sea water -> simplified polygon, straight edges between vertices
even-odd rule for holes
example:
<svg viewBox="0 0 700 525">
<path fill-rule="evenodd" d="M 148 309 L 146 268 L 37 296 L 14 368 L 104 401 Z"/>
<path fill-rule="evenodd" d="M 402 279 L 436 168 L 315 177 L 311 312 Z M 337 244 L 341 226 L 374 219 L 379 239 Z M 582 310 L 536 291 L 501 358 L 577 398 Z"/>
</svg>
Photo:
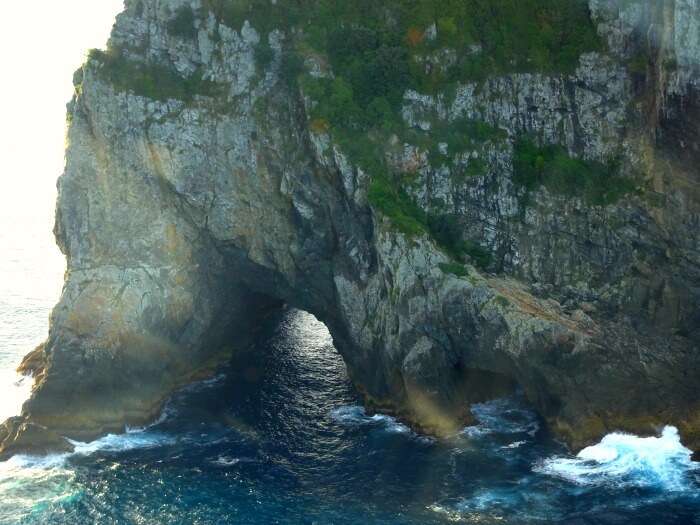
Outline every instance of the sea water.
<svg viewBox="0 0 700 525">
<path fill-rule="evenodd" d="M 308 313 L 288 309 L 268 320 L 256 343 L 255 359 L 239 369 L 224 370 L 209 380 L 189 386 L 172 397 L 160 418 L 151 425 L 86 443 L 75 442 L 76 452 L 42 457 L 17 456 L 0 465 L 0 524 L 99 524 L 437 524 L 460 523 L 491 524 L 700 524 L 700 473 L 673 427 L 666 427 L 658 437 L 645 438 L 614 433 L 574 456 L 549 436 L 538 417 L 518 395 L 472 407 L 477 423 L 444 440 L 423 436 L 388 415 L 368 413 L 360 404 L 326 328 Z M 48 263 L 40 248 L 26 251 L 24 241 L 10 242 L 6 236 L 4 247 L 16 247 L 0 264 L 3 279 L 0 297 L 0 373 L 4 416 L 16 413 L 29 385 L 18 381 L 13 371 L 22 355 L 45 336 L 48 312 L 60 288 L 60 264 Z M 35 243 L 50 242 L 41 234 Z"/>
</svg>

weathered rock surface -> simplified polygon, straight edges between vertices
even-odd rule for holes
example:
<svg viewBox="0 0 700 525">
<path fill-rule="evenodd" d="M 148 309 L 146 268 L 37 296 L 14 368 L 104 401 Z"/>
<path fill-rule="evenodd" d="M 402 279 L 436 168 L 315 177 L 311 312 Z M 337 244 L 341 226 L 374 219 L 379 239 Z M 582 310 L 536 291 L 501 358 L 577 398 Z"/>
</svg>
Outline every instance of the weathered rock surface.
<svg viewBox="0 0 700 525">
<path fill-rule="evenodd" d="M 226 87 L 226 93 L 185 100 L 155 100 L 118 89 L 100 75 L 100 61 L 90 59 L 76 77 L 76 95 L 71 104 L 66 171 L 60 180 L 55 235 L 69 262 L 63 296 L 53 313 L 49 340 L 28 359 L 25 370 L 36 374 L 36 386 L 20 417 L 0 428 L 0 454 L 65 447 L 59 436 L 84 439 L 150 421 L 173 390 L 225 361 L 243 359 L 247 342 L 260 317 L 283 302 L 313 313 L 328 326 L 353 380 L 372 406 L 392 410 L 430 431 L 448 432 L 467 421 L 470 403 L 501 395 L 518 385 L 557 434 L 577 449 L 615 429 L 653 434 L 662 424 L 678 425 L 685 443 L 699 451 L 700 447 L 700 1 L 615 2 L 590 0 L 591 12 L 611 51 L 584 55 L 574 75 L 513 74 L 459 87 L 453 100 L 406 92 L 403 115 L 408 124 L 428 130 L 432 119 L 452 120 L 461 116 L 485 121 L 503 130 L 508 138 L 481 146 L 472 154 L 486 160 L 486 173 L 464 179 L 407 144 L 388 155 L 395 165 L 412 165 L 417 177 L 408 191 L 427 213 L 448 209 L 459 217 L 466 236 L 496 255 L 485 272 L 468 266 L 464 277 L 441 270 L 451 259 L 427 235 L 408 238 L 368 204 L 369 175 L 356 167 L 324 131 L 309 125 L 308 98 L 279 79 L 280 59 L 289 37 L 278 31 L 269 35 L 274 57 L 262 72 L 254 60 L 261 36 L 249 23 L 230 29 L 207 15 L 196 20 L 197 36 L 190 40 L 168 33 L 167 23 L 180 5 L 200 6 L 197 0 L 127 0 L 109 45 L 127 49 L 130 61 L 173 65 L 185 77 L 196 72 Z M 565 146 L 570 153 L 602 161 L 618 155 L 624 173 L 642 177 L 648 190 L 605 206 L 539 189 L 526 200 L 513 178 L 513 141 L 522 132 Z M 631 72 L 626 64 L 642 48 L 650 50 L 646 73 Z"/>
</svg>

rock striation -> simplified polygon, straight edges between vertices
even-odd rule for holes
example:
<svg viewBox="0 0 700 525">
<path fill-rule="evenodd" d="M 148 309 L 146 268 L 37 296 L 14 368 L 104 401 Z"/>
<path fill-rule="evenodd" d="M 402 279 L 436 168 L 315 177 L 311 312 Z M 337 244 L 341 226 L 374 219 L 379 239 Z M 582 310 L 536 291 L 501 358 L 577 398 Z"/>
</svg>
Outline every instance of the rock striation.
<svg viewBox="0 0 700 525">
<path fill-rule="evenodd" d="M 573 72 L 505 72 L 426 93 L 407 88 L 401 102 L 401 121 L 414 136 L 433 137 L 437 153 L 400 133 L 390 133 L 381 155 L 392 173 L 402 173 L 402 192 L 426 228 L 407 232 L 375 198 L 372 182 L 378 179 L 314 113 L 316 103 L 305 82 L 288 82 L 287 51 L 297 45 L 294 29 L 282 26 L 264 30 L 247 17 L 230 26 L 201 0 L 126 0 L 106 52 L 93 53 L 75 77 L 76 93 L 70 105 L 66 171 L 60 179 L 55 234 L 69 264 L 62 296 L 52 315 L 48 341 L 28 356 L 22 369 L 37 381 L 21 415 L 0 427 L 0 454 L 69 447 L 64 438 L 87 439 L 154 420 L 169 394 L 225 362 L 240 363 L 260 318 L 285 303 L 312 313 L 327 325 L 354 381 L 370 407 L 391 411 L 430 432 L 449 433 L 469 420 L 469 405 L 521 388 L 555 434 L 578 449 L 617 429 L 650 435 L 666 424 L 677 425 L 687 446 L 700 448 L 700 0 L 589 1 L 590 16 L 604 47 L 581 55 Z M 623 185 L 611 189 L 594 183 L 580 191 L 547 179 L 523 180 L 521 156 L 528 147 L 536 151 L 534 170 L 559 154 L 596 167 L 614 163 Z M 483 123 L 496 132 L 458 149 L 437 137 L 441 128 L 461 120 Z M 303 75 L 333 79 L 332 65 L 310 50 L 304 56 Z M 443 231 L 469 244 L 460 257 L 447 247 Z M 450 49 L 431 58 L 432 67 L 452 61 Z"/>
</svg>

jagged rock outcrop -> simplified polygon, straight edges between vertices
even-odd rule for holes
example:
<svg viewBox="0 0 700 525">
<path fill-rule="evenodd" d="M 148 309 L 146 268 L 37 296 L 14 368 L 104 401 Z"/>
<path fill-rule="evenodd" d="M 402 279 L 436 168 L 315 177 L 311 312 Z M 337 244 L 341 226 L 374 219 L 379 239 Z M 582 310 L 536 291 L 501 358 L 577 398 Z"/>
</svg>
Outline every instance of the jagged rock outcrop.
<svg viewBox="0 0 700 525">
<path fill-rule="evenodd" d="M 479 245 L 459 261 L 430 228 L 407 233 L 371 197 L 372 174 L 313 117 L 314 99 L 303 87 L 285 80 L 285 57 L 296 36 L 283 26 L 264 33 L 248 20 L 230 28 L 199 0 L 129 0 L 117 21 L 107 53 L 94 54 L 76 75 L 76 95 L 70 106 L 66 172 L 60 180 L 55 236 L 69 263 L 63 295 L 52 316 L 49 340 L 26 361 L 37 382 L 21 416 L 0 427 L 0 453 L 66 447 L 60 436 L 85 439 L 152 420 L 171 391 L 208 372 L 223 361 L 244 359 L 246 345 L 260 318 L 283 302 L 308 311 L 327 324 L 358 388 L 371 406 L 393 411 L 430 431 L 449 432 L 469 419 L 468 405 L 520 387 L 556 434 L 578 448 L 615 429 L 651 434 L 662 424 L 678 425 L 685 443 L 700 450 L 700 60 L 700 1 L 617 2 L 590 0 L 590 13 L 607 50 L 582 54 L 574 73 L 508 73 L 457 85 L 452 94 L 405 92 L 401 114 L 407 128 L 429 136 L 444 124 L 467 118 L 499 130 L 457 152 L 438 139 L 438 156 L 394 133 L 383 152 L 390 169 L 411 176 L 404 193 L 426 217 L 448 217 L 462 239 Z M 635 190 L 573 192 L 547 183 L 524 184 L 515 171 L 523 136 L 542 144 L 558 144 L 572 157 L 602 164 L 614 159 L 623 180 L 634 181 Z M 303 68 L 313 77 L 333 76 L 328 62 L 309 52 Z M 260 63 L 260 50 L 268 46 L 270 56 Z M 451 61 L 449 50 L 434 60 Z"/>
</svg>

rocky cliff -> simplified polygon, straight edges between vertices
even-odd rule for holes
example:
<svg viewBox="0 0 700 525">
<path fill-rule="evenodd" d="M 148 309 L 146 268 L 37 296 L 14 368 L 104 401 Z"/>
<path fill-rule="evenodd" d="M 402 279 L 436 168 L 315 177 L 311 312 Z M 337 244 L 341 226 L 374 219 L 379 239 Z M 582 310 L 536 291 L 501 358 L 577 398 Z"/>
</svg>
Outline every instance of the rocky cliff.
<svg viewBox="0 0 700 525">
<path fill-rule="evenodd" d="M 63 437 L 86 439 L 153 420 L 170 392 L 225 362 L 242 363 L 259 318 L 284 303 L 312 312 L 327 325 L 355 383 L 371 407 L 392 411 L 430 432 L 447 433 L 468 421 L 470 404 L 520 388 L 556 434 L 578 449 L 614 429 L 653 434 L 663 424 L 677 425 L 687 446 L 700 447 L 700 0 L 497 1 L 337 2 L 318 0 L 126 0 L 106 51 L 94 51 L 75 77 L 76 94 L 68 109 L 69 125 L 66 170 L 60 180 L 55 234 L 69 264 L 62 299 L 53 312 L 49 340 L 27 357 L 21 369 L 37 381 L 21 415 L 0 426 L 1 454 L 70 447 Z"/>
</svg>

